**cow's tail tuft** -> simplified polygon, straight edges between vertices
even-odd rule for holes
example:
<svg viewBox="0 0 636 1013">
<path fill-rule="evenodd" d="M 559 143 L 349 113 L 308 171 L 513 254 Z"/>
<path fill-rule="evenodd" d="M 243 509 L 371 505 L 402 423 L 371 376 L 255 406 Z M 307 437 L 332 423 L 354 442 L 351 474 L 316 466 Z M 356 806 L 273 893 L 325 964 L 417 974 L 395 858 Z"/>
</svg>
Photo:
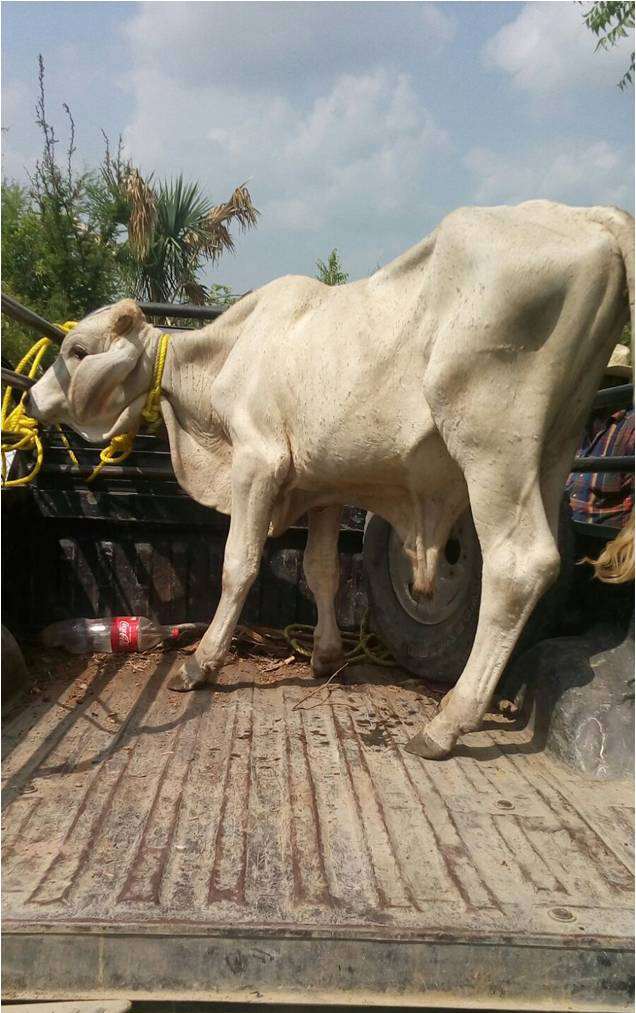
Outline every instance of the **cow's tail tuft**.
<svg viewBox="0 0 636 1013">
<path fill-rule="evenodd" d="M 635 572 L 634 545 L 634 517 L 632 512 L 624 528 L 609 542 L 596 560 L 586 558 L 580 561 L 589 563 L 593 566 L 595 577 L 604 582 L 614 584 L 620 584 L 634 580 Z"/>
</svg>

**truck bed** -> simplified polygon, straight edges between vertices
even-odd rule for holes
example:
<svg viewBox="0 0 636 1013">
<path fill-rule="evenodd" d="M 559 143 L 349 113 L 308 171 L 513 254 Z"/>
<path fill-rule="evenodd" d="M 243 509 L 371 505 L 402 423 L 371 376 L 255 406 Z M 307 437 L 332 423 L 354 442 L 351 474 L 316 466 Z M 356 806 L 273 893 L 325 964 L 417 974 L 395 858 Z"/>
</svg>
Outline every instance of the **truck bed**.
<svg viewBox="0 0 636 1013">
<path fill-rule="evenodd" d="M 491 714 L 482 731 L 466 736 L 451 760 L 435 763 L 407 754 L 402 746 L 436 707 L 438 696 L 398 671 L 364 665 L 346 671 L 347 683 L 318 688 L 305 665 L 234 658 L 214 688 L 179 696 L 164 688 L 180 653 L 74 658 L 51 651 L 39 658 L 37 689 L 6 715 L 4 734 L 3 986 L 6 998 L 111 998 L 422 1006 L 464 1008 L 605 1010 L 630 1009 L 632 988 L 633 790 L 631 783 L 589 781 L 548 760 L 531 726 Z"/>
</svg>

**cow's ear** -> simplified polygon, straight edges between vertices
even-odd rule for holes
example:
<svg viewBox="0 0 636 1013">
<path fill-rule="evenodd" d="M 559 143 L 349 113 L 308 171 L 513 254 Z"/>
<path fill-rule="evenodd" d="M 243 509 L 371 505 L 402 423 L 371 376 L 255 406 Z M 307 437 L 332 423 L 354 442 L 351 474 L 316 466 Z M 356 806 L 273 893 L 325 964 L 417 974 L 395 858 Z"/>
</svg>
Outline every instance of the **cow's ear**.
<svg viewBox="0 0 636 1013">
<path fill-rule="evenodd" d="M 85 422 L 103 417 L 107 414 L 109 402 L 113 395 L 119 395 L 114 399 L 121 407 L 121 385 L 137 364 L 143 348 L 139 343 L 120 337 L 113 343 L 108 351 L 86 356 L 79 364 L 73 374 L 69 391 L 69 401 L 73 416 L 79 422 Z"/>
<path fill-rule="evenodd" d="M 125 299 L 117 303 L 113 310 L 114 315 L 112 323 L 112 330 L 115 336 L 123 336 L 139 329 L 145 321 L 144 315 L 137 303 L 131 299 Z"/>
</svg>

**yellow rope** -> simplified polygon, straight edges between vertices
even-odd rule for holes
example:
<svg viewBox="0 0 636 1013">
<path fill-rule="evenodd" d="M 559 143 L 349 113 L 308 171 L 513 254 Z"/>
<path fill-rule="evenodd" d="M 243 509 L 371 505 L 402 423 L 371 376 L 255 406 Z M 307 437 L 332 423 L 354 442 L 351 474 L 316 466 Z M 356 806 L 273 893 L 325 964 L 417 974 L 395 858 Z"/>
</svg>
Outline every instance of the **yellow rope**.
<svg viewBox="0 0 636 1013">
<path fill-rule="evenodd" d="M 12 488 L 29 484 L 39 474 L 43 461 L 43 447 L 36 420 L 25 414 L 24 403 L 27 391 L 23 392 L 16 406 L 10 409 L 14 390 L 9 384 L 3 396 L 1 415 L 3 432 L 15 434 L 15 439 L 1 444 L 3 488 Z M 154 365 L 153 381 L 142 412 L 142 416 L 150 429 L 155 428 L 161 419 L 160 408 L 161 384 L 169 339 L 168 334 L 162 334 Z M 137 433 L 136 431 L 113 437 L 109 445 L 100 452 L 100 461 L 86 481 L 91 483 L 106 465 L 122 463 L 131 453 Z M 36 455 L 35 463 L 29 474 L 7 481 L 6 454 L 22 450 L 34 451 Z M 28 377 L 34 380 L 43 357 L 52 344 L 49 338 L 43 338 L 32 346 L 17 366 L 15 372 L 21 373 L 29 366 Z M 78 461 L 61 427 L 57 425 L 62 441 L 73 463 L 78 467 Z M 59 326 L 67 333 L 78 325 L 74 321 L 69 321 Z"/>
<path fill-rule="evenodd" d="M 155 361 L 153 381 L 141 414 L 150 429 L 154 429 L 161 420 L 160 406 L 161 390 L 161 384 L 169 339 L 169 335 L 164 333 L 161 337 Z M 100 461 L 88 478 L 87 483 L 91 482 L 98 476 L 105 466 L 121 464 L 132 452 L 138 430 L 112 437 L 110 444 L 100 452 Z"/>
<path fill-rule="evenodd" d="M 294 623 L 282 629 L 256 625 L 238 625 L 235 630 L 234 641 L 238 648 L 245 643 L 252 646 L 257 652 L 274 657 L 282 657 L 282 652 L 290 648 L 295 655 L 309 659 L 313 651 L 315 630 L 314 626 Z M 384 646 L 376 634 L 368 631 L 368 610 L 364 615 L 357 632 L 341 631 L 340 635 L 345 651 L 345 665 L 366 662 L 392 667 L 398 665 L 389 650 Z"/>
<path fill-rule="evenodd" d="M 39 434 L 37 421 L 26 414 L 24 406 L 27 391 L 24 391 L 13 409 L 11 405 L 14 392 L 12 387 L 8 384 L 2 400 L 1 421 L 3 432 L 16 434 L 16 439 L 9 442 L 2 442 L 0 448 L 2 460 L 2 476 L 3 488 L 13 488 L 30 483 L 40 471 L 43 461 L 43 445 Z M 23 450 L 34 451 L 37 459 L 30 473 L 15 479 L 7 480 L 6 454 Z M 20 374 L 29 366 L 27 376 L 34 380 L 44 355 L 52 344 L 49 338 L 42 338 L 32 346 L 18 364 L 15 371 Z M 77 325 L 73 320 L 59 326 L 67 333 Z M 66 440 L 67 449 L 73 457 L 72 452 Z"/>
<path fill-rule="evenodd" d="M 368 632 L 367 625 L 368 613 L 364 614 L 358 633 L 341 632 L 341 637 L 345 651 L 345 664 L 356 664 L 362 662 L 367 662 L 388 667 L 392 667 L 397 664 L 390 652 L 382 643 L 374 632 Z M 313 645 L 314 627 L 301 624 L 291 624 L 283 630 L 284 637 L 294 652 L 304 657 L 311 658 Z"/>
<path fill-rule="evenodd" d="M 73 451 L 69 442 L 64 432 L 59 424 L 56 424 L 56 428 L 60 436 L 62 442 L 71 460 L 74 465 L 79 467 L 79 463 L 77 458 Z"/>
<path fill-rule="evenodd" d="M 153 384 L 149 392 L 144 408 L 142 412 L 142 416 L 151 430 L 155 428 L 161 421 L 160 405 L 161 391 L 161 384 L 169 340 L 169 335 L 164 333 L 161 337 L 155 361 Z"/>
</svg>

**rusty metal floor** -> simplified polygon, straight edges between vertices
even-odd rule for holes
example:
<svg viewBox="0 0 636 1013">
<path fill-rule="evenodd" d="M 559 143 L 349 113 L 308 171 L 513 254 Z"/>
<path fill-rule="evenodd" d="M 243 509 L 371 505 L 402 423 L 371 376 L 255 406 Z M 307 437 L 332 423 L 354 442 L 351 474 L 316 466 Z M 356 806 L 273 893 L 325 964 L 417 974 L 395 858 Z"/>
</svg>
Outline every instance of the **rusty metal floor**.
<svg viewBox="0 0 636 1013">
<path fill-rule="evenodd" d="M 490 716 L 483 731 L 467 736 L 452 759 L 438 764 L 408 754 L 401 748 L 436 705 L 417 682 L 396 683 L 391 671 L 359 667 L 350 676 L 351 684 L 310 692 L 317 687 L 302 664 L 268 673 L 263 662 L 234 660 L 215 690 L 175 696 L 164 685 L 178 656 L 158 654 L 75 662 L 75 673 L 54 680 L 6 720 L 4 737 L 3 892 L 3 984 L 6 995 L 29 997 L 133 996 L 228 1000 L 387 1003 L 526 1009 L 628 1009 L 632 927 L 633 789 L 627 783 L 593 783 L 547 761 L 530 729 Z"/>
</svg>

